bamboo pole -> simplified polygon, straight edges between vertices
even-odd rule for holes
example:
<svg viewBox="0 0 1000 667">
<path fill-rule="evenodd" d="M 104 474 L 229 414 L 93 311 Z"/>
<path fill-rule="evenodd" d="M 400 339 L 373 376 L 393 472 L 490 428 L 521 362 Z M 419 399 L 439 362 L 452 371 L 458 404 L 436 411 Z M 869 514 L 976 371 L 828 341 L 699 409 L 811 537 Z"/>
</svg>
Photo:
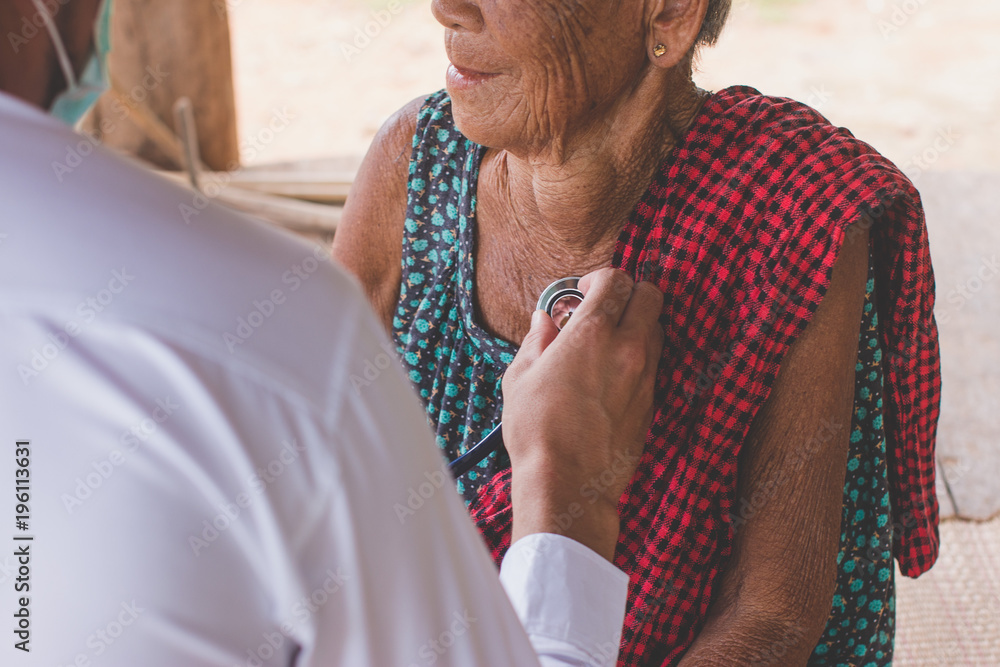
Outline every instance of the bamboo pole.
<svg viewBox="0 0 1000 667">
<path fill-rule="evenodd" d="M 299 232 L 332 235 L 338 226 L 343 210 L 341 206 L 320 204 L 274 195 L 261 190 L 256 191 L 243 188 L 227 174 L 206 173 L 201 175 L 201 181 L 204 191 L 202 197 L 273 222 L 288 229 Z M 192 187 L 187 173 L 180 172 L 159 171 L 159 175 L 179 185 Z"/>
</svg>

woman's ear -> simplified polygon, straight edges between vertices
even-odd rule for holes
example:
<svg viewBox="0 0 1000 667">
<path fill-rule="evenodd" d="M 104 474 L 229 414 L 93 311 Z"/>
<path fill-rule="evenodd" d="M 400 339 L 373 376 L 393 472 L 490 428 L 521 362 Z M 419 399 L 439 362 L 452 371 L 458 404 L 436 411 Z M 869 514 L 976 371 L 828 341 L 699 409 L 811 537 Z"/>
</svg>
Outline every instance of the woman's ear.
<svg viewBox="0 0 1000 667">
<path fill-rule="evenodd" d="M 706 16 L 708 4 L 708 0 L 652 0 L 648 32 L 647 56 L 655 67 L 670 69 L 685 59 L 691 52 Z"/>
</svg>

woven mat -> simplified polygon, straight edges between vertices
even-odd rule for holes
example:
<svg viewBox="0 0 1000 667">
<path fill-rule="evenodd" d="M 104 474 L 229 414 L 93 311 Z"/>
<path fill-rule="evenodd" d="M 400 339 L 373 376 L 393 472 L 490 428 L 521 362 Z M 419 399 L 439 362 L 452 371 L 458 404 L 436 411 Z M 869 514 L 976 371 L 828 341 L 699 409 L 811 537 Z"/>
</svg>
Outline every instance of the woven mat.
<svg viewBox="0 0 1000 667">
<path fill-rule="evenodd" d="M 944 522 L 940 525 L 941 543 L 940 559 L 931 570 L 916 580 L 906 578 L 897 573 L 897 628 L 894 664 L 907 667 L 936 665 L 1000 667 L 1000 516 L 987 523 L 976 523 L 953 520 Z"/>
</svg>

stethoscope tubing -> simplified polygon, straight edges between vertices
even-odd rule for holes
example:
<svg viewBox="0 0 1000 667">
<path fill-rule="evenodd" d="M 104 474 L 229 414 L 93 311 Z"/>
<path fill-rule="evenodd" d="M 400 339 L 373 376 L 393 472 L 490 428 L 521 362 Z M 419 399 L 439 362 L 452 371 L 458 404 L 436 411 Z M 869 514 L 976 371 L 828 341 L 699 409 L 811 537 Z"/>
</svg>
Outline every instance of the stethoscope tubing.
<svg viewBox="0 0 1000 667">
<path fill-rule="evenodd" d="M 484 437 L 481 441 L 460 457 L 449 464 L 449 470 L 454 478 L 458 478 L 466 473 L 492 453 L 497 451 L 503 446 L 502 429 L 502 421 Z"/>
<path fill-rule="evenodd" d="M 449 470 L 454 478 L 460 477 L 503 446 L 502 427 L 502 421 L 473 447 L 457 459 L 448 464 Z M 546 310 L 551 316 L 553 306 L 563 297 L 574 295 L 581 299 L 583 295 L 578 288 L 579 277 L 569 277 L 554 282 L 545 289 L 540 297 L 536 308 Z"/>
</svg>

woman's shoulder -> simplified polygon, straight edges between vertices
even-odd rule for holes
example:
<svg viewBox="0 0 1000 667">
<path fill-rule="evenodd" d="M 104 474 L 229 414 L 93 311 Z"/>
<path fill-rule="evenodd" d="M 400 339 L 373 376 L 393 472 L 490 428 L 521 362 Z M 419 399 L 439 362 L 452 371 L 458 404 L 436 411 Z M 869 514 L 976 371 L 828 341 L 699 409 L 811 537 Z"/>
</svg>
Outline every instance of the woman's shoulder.
<svg viewBox="0 0 1000 667">
<path fill-rule="evenodd" d="M 334 256 L 360 280 L 372 304 L 388 327 L 398 297 L 401 278 L 402 244 L 410 195 L 433 198 L 443 183 L 450 187 L 455 173 L 464 167 L 473 145 L 456 129 L 451 108 L 451 100 L 446 91 L 441 91 L 414 99 L 390 117 L 376 135 L 353 183 L 334 242 Z"/>
<path fill-rule="evenodd" d="M 797 182 L 838 184 L 848 186 L 857 181 L 875 179 L 884 188 L 892 190 L 913 190 L 910 182 L 895 165 L 869 144 L 854 136 L 848 129 L 834 125 L 816 108 L 793 99 L 763 94 L 749 86 L 734 86 L 715 93 L 707 102 L 698 131 L 693 133 L 691 145 L 718 154 L 724 154 L 728 163 L 739 162 L 744 170 L 752 169 L 759 180 L 788 184 Z"/>
<path fill-rule="evenodd" d="M 712 94 L 680 144 L 664 176 L 667 183 L 676 183 L 671 191 L 683 201 L 696 192 L 704 206 L 716 211 L 740 211 L 716 220 L 716 224 L 737 226 L 754 236 L 769 232 L 793 242 L 805 240 L 819 227 L 833 233 L 859 220 L 878 218 L 887 206 L 901 206 L 907 218 L 922 218 L 920 197 L 910 181 L 893 163 L 845 128 L 836 126 L 813 107 L 791 99 L 767 95 L 747 86 L 735 86 Z M 669 175 L 682 172 L 687 178 L 670 180 Z"/>
<path fill-rule="evenodd" d="M 376 135 L 354 180 L 333 245 L 334 258 L 360 280 L 371 303 L 384 321 L 389 321 L 400 281 L 401 241 L 406 214 L 409 171 L 412 144 L 418 125 L 418 118 L 428 98 L 420 97 L 409 102 L 387 120 Z"/>
<path fill-rule="evenodd" d="M 725 134 L 740 143 L 759 143 L 760 138 L 769 138 L 800 135 L 800 148 L 805 149 L 809 143 L 823 143 L 830 140 L 851 143 L 858 150 L 876 152 L 869 145 L 855 138 L 847 129 L 833 125 L 817 108 L 791 98 L 763 94 L 752 87 L 739 85 L 726 88 L 715 93 L 706 102 L 703 116 L 706 120 L 705 131 Z"/>
</svg>

